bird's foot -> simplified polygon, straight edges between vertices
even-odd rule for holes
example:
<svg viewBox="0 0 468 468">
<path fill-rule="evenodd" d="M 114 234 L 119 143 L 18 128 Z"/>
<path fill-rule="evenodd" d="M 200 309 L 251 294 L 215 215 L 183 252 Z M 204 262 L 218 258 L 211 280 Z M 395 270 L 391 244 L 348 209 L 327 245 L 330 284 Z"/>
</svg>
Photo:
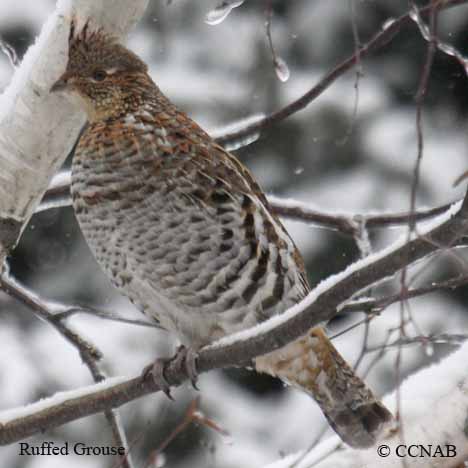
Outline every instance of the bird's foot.
<svg viewBox="0 0 468 468">
<path fill-rule="evenodd" d="M 142 379 L 145 380 L 151 377 L 161 390 L 170 400 L 175 401 L 171 394 L 170 385 L 167 380 L 164 372 L 166 367 L 172 360 L 172 358 L 157 358 L 153 363 L 147 366 L 143 370 L 142 375 Z"/>
<path fill-rule="evenodd" d="M 173 359 L 178 361 L 179 365 L 184 368 L 190 380 L 192 385 L 195 390 L 200 390 L 197 386 L 198 376 L 197 366 L 196 361 L 198 357 L 198 353 L 192 348 L 181 345 L 177 349 L 176 353 Z"/>
<path fill-rule="evenodd" d="M 165 375 L 165 371 L 168 366 L 172 365 L 176 368 L 184 369 L 191 382 L 194 389 L 199 390 L 197 386 L 198 374 L 196 366 L 196 362 L 198 355 L 193 349 L 180 345 L 172 358 L 159 358 L 155 360 L 155 362 L 145 367 L 142 373 L 142 378 L 146 379 L 151 377 L 154 381 L 170 400 L 174 400 L 171 394 L 170 387 L 171 387 Z"/>
</svg>

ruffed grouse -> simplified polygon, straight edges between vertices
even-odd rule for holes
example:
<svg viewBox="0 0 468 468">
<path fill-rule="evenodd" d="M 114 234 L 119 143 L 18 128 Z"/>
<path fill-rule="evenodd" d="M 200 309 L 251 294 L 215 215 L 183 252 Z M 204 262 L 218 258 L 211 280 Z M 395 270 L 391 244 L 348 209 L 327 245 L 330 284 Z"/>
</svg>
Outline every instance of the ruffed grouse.
<svg viewBox="0 0 468 468">
<path fill-rule="evenodd" d="M 310 290 L 300 253 L 278 218 L 272 211 L 263 192 L 249 171 L 163 94 L 149 76 L 146 63 L 101 30 L 91 32 L 87 25 L 78 32 L 71 26 L 68 64 L 65 72 L 52 88 L 73 94 L 87 114 L 88 123 L 76 149 L 72 169 L 72 195 L 74 209 L 84 235 L 98 262 L 121 292 L 130 298 L 139 309 L 178 336 L 182 343 L 195 350 L 223 336 L 252 326 L 284 311 L 304 298 Z M 326 337 L 322 328 L 316 327 L 296 341 L 255 361 L 256 370 L 275 376 L 308 393 L 316 400 L 331 425 L 346 443 L 354 447 L 365 447 L 373 444 L 393 417 L 354 373 Z"/>
</svg>

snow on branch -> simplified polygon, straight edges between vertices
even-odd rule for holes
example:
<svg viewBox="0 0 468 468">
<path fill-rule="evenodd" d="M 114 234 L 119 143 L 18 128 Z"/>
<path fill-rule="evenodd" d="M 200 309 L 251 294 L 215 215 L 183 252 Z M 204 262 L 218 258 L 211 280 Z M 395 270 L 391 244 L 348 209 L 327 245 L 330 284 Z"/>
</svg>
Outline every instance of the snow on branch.
<svg viewBox="0 0 468 468">
<path fill-rule="evenodd" d="M 405 225 L 409 222 L 417 222 L 426 220 L 442 214 L 450 208 L 451 204 L 446 204 L 432 208 L 418 210 L 413 212 L 389 213 L 378 213 L 374 212 L 362 213 L 325 212 L 306 203 L 292 199 L 287 199 L 269 195 L 268 200 L 274 212 L 279 216 L 290 219 L 310 223 L 322 227 L 336 230 L 346 235 L 357 236 L 359 229 L 359 225 L 364 225 L 366 229 L 380 228 L 401 225 Z"/>
<path fill-rule="evenodd" d="M 44 26 L 35 44 L 28 49 L 21 64 L 16 70 L 9 86 L 0 97 L 0 264 L 16 243 L 22 230 L 37 206 L 53 175 L 61 165 L 72 148 L 85 121 L 84 116 L 62 97 L 49 94 L 50 86 L 65 68 L 70 19 L 74 16 L 79 23 L 90 20 L 92 26 L 101 27 L 120 38 L 140 19 L 149 0 L 58 0 L 56 9 Z"/>
<path fill-rule="evenodd" d="M 197 362 L 197 368 L 200 373 L 217 368 L 238 366 L 243 367 L 251 365 L 254 357 L 268 353 L 285 345 L 307 332 L 310 328 L 330 319 L 356 294 L 393 275 L 406 266 L 435 252 L 451 248 L 468 232 L 468 194 L 463 201 L 455 204 L 445 213 L 419 229 L 418 234 L 413 233 L 410 241 L 405 242 L 406 236 L 385 249 L 351 265 L 341 273 L 331 277 L 320 284 L 301 302 L 284 313 L 250 329 L 224 338 L 218 342 L 201 350 Z M 119 383 L 81 389 L 78 394 L 74 392 L 61 394 L 59 401 L 54 397 L 19 410 L 11 410 L 7 413 L 0 413 L 0 444 L 6 445 L 40 432 L 86 416 L 114 408 L 147 394 L 161 390 L 153 379 L 139 376 Z M 166 366 L 164 374 L 167 381 L 171 386 L 178 386 L 188 379 L 187 370 L 182 360 L 173 360 Z"/>
<path fill-rule="evenodd" d="M 342 444 L 335 435 L 316 447 L 306 455 L 293 455 L 269 465 L 265 468 L 362 468 L 370 467 L 389 468 L 399 468 L 403 466 L 414 468 L 446 468 L 464 466 L 463 462 L 468 458 L 468 372 L 466 366 L 468 358 L 468 342 L 440 362 L 416 373 L 403 382 L 400 388 L 401 402 L 400 402 L 402 434 L 396 432 L 385 440 L 381 440 L 379 446 L 364 450 L 353 450 L 348 448 L 338 451 L 334 449 Z M 396 393 L 384 397 L 384 403 L 391 409 L 396 407 Z M 439 456 L 430 456 L 424 451 L 420 457 L 421 446 Z"/>
</svg>

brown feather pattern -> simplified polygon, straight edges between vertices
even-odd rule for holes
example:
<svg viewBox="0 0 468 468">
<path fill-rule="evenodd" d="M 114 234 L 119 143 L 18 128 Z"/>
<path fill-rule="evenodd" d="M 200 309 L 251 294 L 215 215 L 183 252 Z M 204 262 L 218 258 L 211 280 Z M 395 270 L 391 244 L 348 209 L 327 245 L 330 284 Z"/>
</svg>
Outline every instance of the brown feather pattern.
<svg viewBox="0 0 468 468">
<path fill-rule="evenodd" d="M 68 66 L 62 78 L 67 90 L 88 113 L 89 123 L 77 147 L 72 170 L 72 192 L 74 208 L 83 233 L 98 262 L 118 289 L 130 298 L 142 311 L 179 337 L 184 344 L 198 348 L 228 334 L 245 329 L 284 311 L 304 298 L 309 291 L 302 257 L 280 221 L 273 213 L 263 192 L 246 167 L 212 140 L 208 134 L 164 96 L 147 73 L 147 67 L 141 59 L 101 31 L 90 32 L 87 28 L 80 32 L 72 31 Z M 307 392 L 317 401 L 330 423 L 346 443 L 357 447 L 368 446 L 375 442 L 391 419 L 391 415 L 339 355 L 319 326 L 286 347 L 256 359 L 256 370 L 274 375 Z"/>
</svg>

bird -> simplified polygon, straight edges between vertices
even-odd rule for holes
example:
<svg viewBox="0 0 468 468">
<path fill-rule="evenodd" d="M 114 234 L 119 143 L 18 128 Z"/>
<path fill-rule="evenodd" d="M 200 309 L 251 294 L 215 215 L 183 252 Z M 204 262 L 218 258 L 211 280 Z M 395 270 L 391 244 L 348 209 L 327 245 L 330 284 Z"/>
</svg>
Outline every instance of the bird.
<svg viewBox="0 0 468 468">
<path fill-rule="evenodd" d="M 64 93 L 87 115 L 87 122 L 73 155 L 71 191 L 74 211 L 83 234 L 98 263 L 118 290 L 132 301 L 138 309 L 174 335 L 195 357 L 198 350 L 225 336 L 254 326 L 285 311 L 305 298 L 311 290 L 301 254 L 278 217 L 274 213 L 264 193 L 252 174 L 237 158 L 215 142 L 213 138 L 164 94 L 154 82 L 144 61 L 102 28 L 92 28 L 88 21 L 80 28 L 71 20 L 66 68 L 49 91 Z M 393 419 L 391 412 L 379 401 L 338 352 L 327 337 L 323 326 L 317 326 L 284 347 L 254 359 L 256 371 L 274 376 L 310 395 L 318 404 L 330 425 L 346 444 L 356 448 L 370 447 L 382 437 Z"/>
</svg>

